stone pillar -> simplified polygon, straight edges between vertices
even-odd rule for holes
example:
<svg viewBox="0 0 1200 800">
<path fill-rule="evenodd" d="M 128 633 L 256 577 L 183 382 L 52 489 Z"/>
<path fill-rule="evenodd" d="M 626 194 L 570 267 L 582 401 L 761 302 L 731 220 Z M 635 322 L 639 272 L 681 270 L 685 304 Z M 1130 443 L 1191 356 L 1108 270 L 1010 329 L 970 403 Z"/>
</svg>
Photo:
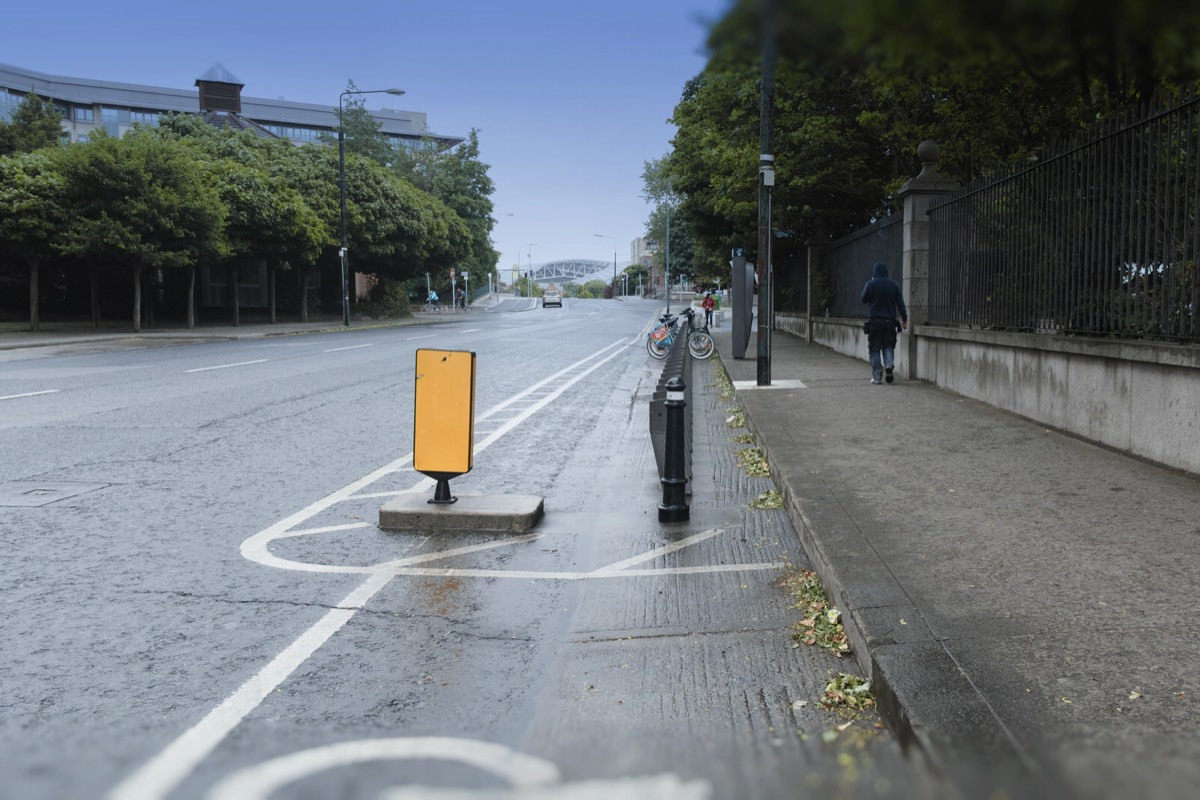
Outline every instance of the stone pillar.
<svg viewBox="0 0 1200 800">
<path fill-rule="evenodd" d="M 954 182 L 943 178 L 937 171 L 940 149 L 932 140 L 920 143 L 917 151 L 922 167 L 920 174 L 903 184 L 898 195 L 903 204 L 903 257 L 901 282 L 909 315 L 909 331 L 898 352 L 904 362 L 897 365 L 909 378 L 921 378 L 918 360 L 918 327 L 928 320 L 929 295 L 928 276 L 930 241 L 929 209 L 960 187 Z"/>
</svg>

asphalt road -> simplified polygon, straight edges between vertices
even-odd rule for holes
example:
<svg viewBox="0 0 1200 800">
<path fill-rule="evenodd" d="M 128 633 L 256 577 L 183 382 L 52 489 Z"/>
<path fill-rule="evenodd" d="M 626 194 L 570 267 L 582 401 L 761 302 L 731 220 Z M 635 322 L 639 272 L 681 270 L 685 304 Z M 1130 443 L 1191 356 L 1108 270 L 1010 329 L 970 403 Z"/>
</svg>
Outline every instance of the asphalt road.
<svg viewBox="0 0 1200 800">
<path fill-rule="evenodd" d="M 775 581 L 806 561 L 784 513 L 745 509 L 770 483 L 738 472 L 716 392 L 697 385 L 697 475 L 690 523 L 666 529 L 657 520 L 658 485 L 646 425 L 646 406 L 660 366 L 646 357 L 641 334 L 655 312 L 651 303 L 568 300 L 562 309 L 531 309 L 515 300 L 438 325 L 148 348 L 143 343 L 0 352 L 0 649 L 0 795 L 27 798 L 437 798 L 927 796 L 933 784 L 868 717 L 831 737 L 839 723 L 816 705 L 829 674 L 854 665 L 791 647 L 789 601 Z M 380 505 L 401 491 L 433 491 L 411 467 L 414 351 L 420 347 L 477 352 L 475 470 L 451 482 L 454 491 L 543 495 L 548 515 L 530 536 L 386 534 L 375 525 Z M 695 373 L 708 386 L 714 361 Z"/>
</svg>

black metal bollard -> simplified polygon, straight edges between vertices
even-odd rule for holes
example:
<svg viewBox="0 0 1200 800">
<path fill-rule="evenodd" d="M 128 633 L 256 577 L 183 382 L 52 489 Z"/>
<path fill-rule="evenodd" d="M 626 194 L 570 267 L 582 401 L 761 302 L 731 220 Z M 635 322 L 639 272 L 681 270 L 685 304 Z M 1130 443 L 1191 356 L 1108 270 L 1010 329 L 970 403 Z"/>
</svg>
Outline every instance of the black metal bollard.
<svg viewBox="0 0 1200 800">
<path fill-rule="evenodd" d="M 687 521 L 690 515 L 685 493 L 687 483 L 685 449 L 687 445 L 685 427 L 685 411 L 686 407 L 685 392 L 686 386 L 681 377 L 673 377 L 666 383 L 667 397 L 665 402 L 666 420 L 663 475 L 661 482 L 663 489 L 663 501 L 659 506 L 658 517 L 660 522 L 674 522 Z"/>
</svg>

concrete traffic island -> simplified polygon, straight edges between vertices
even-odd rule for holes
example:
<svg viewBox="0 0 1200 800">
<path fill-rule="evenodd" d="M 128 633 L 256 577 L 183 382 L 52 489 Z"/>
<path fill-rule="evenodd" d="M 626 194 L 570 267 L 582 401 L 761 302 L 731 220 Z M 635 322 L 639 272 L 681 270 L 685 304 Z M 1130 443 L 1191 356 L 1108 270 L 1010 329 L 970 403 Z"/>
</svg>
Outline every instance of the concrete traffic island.
<svg viewBox="0 0 1200 800">
<path fill-rule="evenodd" d="M 430 533 L 461 533 L 465 532 L 520 533 L 532 530 L 544 515 L 544 501 L 542 497 L 527 495 L 460 494 L 454 503 L 431 503 L 426 494 L 405 494 L 387 502 L 379 511 L 379 526 L 382 530 Z"/>
</svg>

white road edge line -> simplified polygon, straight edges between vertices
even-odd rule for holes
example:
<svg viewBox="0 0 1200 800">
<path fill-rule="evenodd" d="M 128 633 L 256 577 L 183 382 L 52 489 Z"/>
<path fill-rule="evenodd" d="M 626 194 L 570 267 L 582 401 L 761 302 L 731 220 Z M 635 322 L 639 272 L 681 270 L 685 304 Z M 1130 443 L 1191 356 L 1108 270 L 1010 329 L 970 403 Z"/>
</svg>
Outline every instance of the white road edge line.
<svg viewBox="0 0 1200 800">
<path fill-rule="evenodd" d="M 50 394 L 61 392 L 61 390 L 55 389 L 53 390 L 45 390 L 4 396 L 0 397 L 0 400 L 6 400 Z"/>
<path fill-rule="evenodd" d="M 184 374 L 224 369 L 229 368 L 257 364 L 262 363 L 266 363 L 269 359 L 260 359 L 256 360 L 221 365 L 184 370 Z"/>
<path fill-rule="evenodd" d="M 374 345 L 369 343 L 367 344 L 362 344 L 337 348 L 323 350 L 324 353 L 329 353 L 370 347 Z"/>
</svg>

